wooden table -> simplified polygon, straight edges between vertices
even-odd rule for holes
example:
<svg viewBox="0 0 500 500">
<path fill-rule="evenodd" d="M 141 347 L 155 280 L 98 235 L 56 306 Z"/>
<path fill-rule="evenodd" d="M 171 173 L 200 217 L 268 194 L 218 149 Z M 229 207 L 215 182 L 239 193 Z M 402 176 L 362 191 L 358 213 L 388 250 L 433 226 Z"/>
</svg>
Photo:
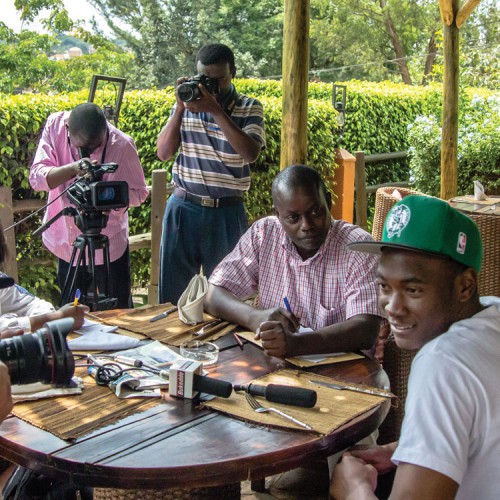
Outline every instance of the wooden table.
<svg viewBox="0 0 500 500">
<path fill-rule="evenodd" d="M 380 425 L 389 409 L 389 400 L 338 429 L 330 435 L 323 437 L 311 433 L 265 428 L 234 419 L 214 411 L 193 409 L 192 400 L 172 400 L 99 429 L 73 442 L 64 441 L 15 417 L 8 417 L 0 427 L 0 455 L 8 460 L 48 475 L 56 474 L 73 484 L 122 488 L 184 488 L 207 487 L 258 479 L 291 469 L 341 450 L 368 435 Z M 259 347 L 245 343 L 244 350 L 236 348 L 221 351 L 218 364 L 210 369 L 210 375 L 237 383 L 244 383 L 284 366 L 280 360 L 266 356 Z M 383 387 L 389 383 L 387 377 L 377 362 L 364 359 L 317 367 L 313 371 L 348 381 Z M 217 341 L 221 346 L 234 343 L 234 339 L 230 336 Z"/>
</svg>

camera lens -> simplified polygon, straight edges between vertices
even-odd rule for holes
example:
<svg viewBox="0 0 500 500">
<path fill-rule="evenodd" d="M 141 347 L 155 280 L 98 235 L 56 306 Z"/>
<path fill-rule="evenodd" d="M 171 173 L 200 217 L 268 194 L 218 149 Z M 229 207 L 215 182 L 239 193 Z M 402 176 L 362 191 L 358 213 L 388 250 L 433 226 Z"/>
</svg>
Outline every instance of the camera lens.
<svg viewBox="0 0 500 500">
<path fill-rule="evenodd" d="M 179 85 L 177 89 L 177 92 L 180 99 L 185 102 L 189 102 L 197 99 L 201 96 L 201 92 L 199 88 L 197 82 L 186 82 Z"/>
<path fill-rule="evenodd" d="M 116 193 L 115 194 L 115 189 L 112 187 L 104 187 L 98 191 L 98 200 L 102 202 L 109 201 L 114 201 Z"/>
<path fill-rule="evenodd" d="M 64 318 L 48 322 L 42 328 L 31 334 L 25 334 L 0 341 L 0 359 L 7 366 L 12 384 L 27 384 L 35 382 L 65 386 L 69 384 L 74 373 L 74 358 L 66 342 L 66 336 L 72 329 L 74 322 L 72 318 Z"/>
</svg>

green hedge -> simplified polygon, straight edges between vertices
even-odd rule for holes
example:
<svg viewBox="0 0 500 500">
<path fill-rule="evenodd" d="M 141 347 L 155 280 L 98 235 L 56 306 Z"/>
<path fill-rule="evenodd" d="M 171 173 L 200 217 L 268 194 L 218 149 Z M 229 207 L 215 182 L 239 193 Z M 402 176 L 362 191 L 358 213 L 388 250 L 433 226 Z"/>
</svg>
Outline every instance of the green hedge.
<svg viewBox="0 0 500 500">
<path fill-rule="evenodd" d="M 492 95 L 488 92 L 481 92 L 477 90 L 470 92 L 468 97 L 462 100 L 462 105 L 459 117 L 459 125 L 457 150 L 458 164 L 457 195 L 473 194 L 473 181 L 478 180 L 483 184 L 486 193 L 490 195 L 500 195 L 500 95 Z M 409 127 L 410 156 L 411 174 L 415 181 L 415 187 L 419 190 L 439 197 L 440 189 L 441 135 L 441 128 L 437 117 L 431 114 L 427 116 L 419 116 Z"/>
<path fill-rule="evenodd" d="M 420 114 L 440 114 L 440 89 L 435 87 L 426 88 L 412 87 L 390 83 L 370 83 L 353 81 L 347 83 L 347 103 L 345 131 L 342 146 L 351 152 L 362 150 L 369 154 L 404 150 L 408 148 L 407 128 Z M 31 191 L 28 182 L 28 172 L 46 117 L 54 111 L 71 109 L 76 105 L 87 100 L 87 91 L 63 95 L 33 95 L 1 96 L 0 113 L 0 183 L 13 188 L 14 200 L 39 196 Z M 267 147 L 255 164 L 252 174 L 252 186 L 246 198 L 246 206 L 249 218 L 254 219 L 271 211 L 270 185 L 279 169 L 281 126 L 281 82 L 241 79 L 234 81 L 239 92 L 258 97 L 263 104 L 265 113 Z M 156 139 L 168 116 L 175 99 L 172 87 L 161 90 L 129 91 L 125 93 L 120 116 L 120 128 L 135 139 L 146 177 L 149 183 L 153 169 L 171 168 L 171 162 L 161 162 L 156 156 Z M 309 89 L 308 138 L 308 163 L 318 169 L 325 177 L 332 174 L 334 166 L 333 155 L 337 139 L 335 128 L 335 112 L 331 104 L 331 84 L 311 83 Z M 31 237 L 31 232 L 40 225 L 41 216 L 24 223 L 16 232 L 20 262 L 20 279 L 24 285 L 39 295 L 56 300 L 57 292 L 54 282 L 54 266 L 34 266 L 33 258 L 49 261 L 51 256 L 42 247 L 40 240 Z M 367 168 L 367 184 L 409 179 L 409 162 L 401 163 Z M 132 260 L 133 276 L 136 285 L 146 284 L 149 279 L 149 250 L 134 252 Z M 141 206 L 130 210 L 131 235 L 149 231 L 150 204 L 149 200 Z M 96 96 L 98 105 L 114 101 L 114 94 L 102 92 Z M 31 260 L 24 258 L 28 250 Z"/>
</svg>

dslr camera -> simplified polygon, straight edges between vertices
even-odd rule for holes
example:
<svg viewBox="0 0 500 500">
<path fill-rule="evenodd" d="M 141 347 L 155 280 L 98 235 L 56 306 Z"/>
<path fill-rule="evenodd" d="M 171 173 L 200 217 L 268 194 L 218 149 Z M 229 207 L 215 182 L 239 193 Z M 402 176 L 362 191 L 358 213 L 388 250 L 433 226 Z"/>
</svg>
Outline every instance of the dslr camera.
<svg viewBox="0 0 500 500">
<path fill-rule="evenodd" d="M 73 355 L 66 342 L 66 336 L 72 330 L 74 322 L 73 318 L 63 318 L 48 322 L 42 328 L 31 334 L 25 334 L 5 339 L 0 341 L 0 360 L 7 366 L 12 384 L 28 384 L 36 382 L 41 382 L 47 384 L 54 384 L 59 387 L 64 387 L 69 385 L 74 373 L 75 365 Z"/>
<path fill-rule="evenodd" d="M 95 165 L 83 158 L 80 162 L 80 167 L 86 174 L 79 178 L 68 190 L 68 197 L 80 210 L 89 211 L 96 210 L 100 211 L 127 207 L 129 203 L 128 188 L 127 182 L 123 181 L 102 181 L 100 180 L 105 173 L 111 173 L 116 171 L 118 167 L 118 163 L 107 163 Z"/>
<path fill-rule="evenodd" d="M 201 83 L 207 90 L 210 94 L 218 94 L 219 92 L 218 79 L 213 79 L 199 74 L 180 84 L 177 88 L 177 92 L 180 99 L 185 102 L 189 102 L 201 98 L 201 92 L 198 86 Z"/>
</svg>

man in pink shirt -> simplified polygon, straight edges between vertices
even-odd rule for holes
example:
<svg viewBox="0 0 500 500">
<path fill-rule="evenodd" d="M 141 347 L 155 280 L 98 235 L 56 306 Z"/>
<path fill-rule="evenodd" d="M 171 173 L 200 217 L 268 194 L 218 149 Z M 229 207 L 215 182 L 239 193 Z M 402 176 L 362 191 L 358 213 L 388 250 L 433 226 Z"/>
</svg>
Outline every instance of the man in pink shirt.
<svg viewBox="0 0 500 500">
<path fill-rule="evenodd" d="M 98 106 L 92 103 L 84 103 L 76 107 L 70 112 L 57 112 L 48 116 L 30 172 L 29 181 L 34 191 L 48 191 L 48 206 L 42 222 L 46 223 L 71 204 L 65 191 L 80 176 L 84 174 L 80 164 L 82 159 L 87 160 L 95 164 L 118 163 L 118 169 L 113 173 L 104 174 L 102 181 L 124 181 L 128 183 L 129 206 L 139 206 L 148 196 L 144 175 L 133 139 L 107 122 L 103 112 Z M 110 296 L 117 299 L 117 308 L 132 307 L 129 249 L 128 244 L 128 207 L 109 211 L 106 227 L 100 232 L 109 238 L 110 262 L 111 273 Z M 48 249 L 59 258 L 58 281 L 62 291 L 68 271 L 75 239 L 83 233 L 76 225 L 73 217 L 62 216 L 43 232 L 43 242 Z M 105 277 L 102 250 L 97 250 L 96 255 L 96 270 L 95 274 L 98 290 L 103 291 Z M 81 288 L 82 276 L 78 276 L 74 288 Z M 73 297 L 62 297 L 62 304 L 70 301 Z"/>
<path fill-rule="evenodd" d="M 348 244 L 357 241 L 371 240 L 371 236 L 360 228 L 341 220 L 332 220 L 330 213 L 331 199 L 320 176 L 313 168 L 295 164 L 279 173 L 273 183 L 272 195 L 276 216 L 260 219 L 243 235 L 235 248 L 216 268 L 209 279 L 210 286 L 205 303 L 206 310 L 212 314 L 248 328 L 257 333 L 267 354 L 278 357 L 348 351 L 373 348 L 378 333 L 381 319 L 377 302 L 375 279 L 376 259 L 366 254 L 361 257 L 347 248 Z M 259 299 L 258 308 L 247 304 L 244 300 L 257 292 Z M 313 330 L 306 333 L 297 332 L 300 326 Z M 283 307 L 286 296 L 289 306 Z"/>
</svg>

